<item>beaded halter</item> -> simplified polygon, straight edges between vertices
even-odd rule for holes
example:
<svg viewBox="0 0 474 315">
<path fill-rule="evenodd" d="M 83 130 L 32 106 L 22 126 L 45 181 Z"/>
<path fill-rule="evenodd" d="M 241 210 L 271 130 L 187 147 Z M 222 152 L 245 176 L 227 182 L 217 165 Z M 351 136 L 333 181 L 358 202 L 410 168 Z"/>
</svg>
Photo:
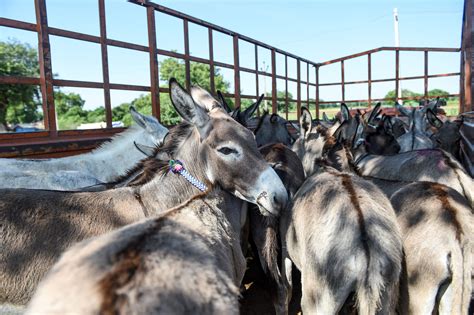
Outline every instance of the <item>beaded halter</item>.
<svg viewBox="0 0 474 315">
<path fill-rule="evenodd" d="M 204 192 L 208 189 L 206 185 L 191 175 L 184 167 L 182 162 L 178 160 L 169 160 L 169 172 L 183 176 L 186 180 L 201 191 Z"/>
</svg>

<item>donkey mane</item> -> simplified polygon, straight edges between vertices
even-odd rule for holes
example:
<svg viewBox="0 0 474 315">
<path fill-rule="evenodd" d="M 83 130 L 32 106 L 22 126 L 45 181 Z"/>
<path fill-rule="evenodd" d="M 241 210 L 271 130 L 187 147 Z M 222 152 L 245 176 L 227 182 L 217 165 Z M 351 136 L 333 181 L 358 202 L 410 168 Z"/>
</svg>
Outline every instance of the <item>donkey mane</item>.
<svg viewBox="0 0 474 315">
<path fill-rule="evenodd" d="M 133 124 L 124 131 L 116 134 L 114 135 L 109 139 L 100 144 L 99 146 L 91 151 L 91 153 L 96 154 L 108 151 L 110 146 L 115 145 L 113 146 L 118 145 L 121 141 L 125 140 L 128 142 L 131 140 L 128 138 L 131 133 L 134 133 L 140 131 L 141 127 L 135 124 Z"/>
<path fill-rule="evenodd" d="M 147 238 L 160 230 L 166 219 L 187 207 L 193 201 L 198 199 L 204 199 L 210 190 L 196 195 L 179 205 L 168 210 L 153 220 L 153 224 L 140 234 L 130 240 L 113 258 L 118 264 L 99 281 L 99 289 L 103 298 L 100 308 L 100 313 L 107 314 L 114 314 L 118 311 L 116 307 L 120 307 L 120 295 L 119 291 L 130 282 L 132 281 L 137 269 L 141 268 L 141 253 L 146 243 Z M 204 200 L 201 201 L 207 204 Z"/>
<path fill-rule="evenodd" d="M 143 185 L 151 181 L 156 175 L 165 176 L 169 161 L 164 157 L 173 158 L 175 155 L 182 142 L 187 139 L 193 130 L 192 125 L 185 121 L 183 122 L 171 129 L 166 137 L 167 139 L 164 145 L 160 147 L 158 146 L 155 147 L 153 156 L 148 157 L 143 160 L 125 174 L 109 185 L 113 187 L 125 182 L 129 179 L 133 179 L 128 184 L 128 186 L 138 186 Z"/>
</svg>

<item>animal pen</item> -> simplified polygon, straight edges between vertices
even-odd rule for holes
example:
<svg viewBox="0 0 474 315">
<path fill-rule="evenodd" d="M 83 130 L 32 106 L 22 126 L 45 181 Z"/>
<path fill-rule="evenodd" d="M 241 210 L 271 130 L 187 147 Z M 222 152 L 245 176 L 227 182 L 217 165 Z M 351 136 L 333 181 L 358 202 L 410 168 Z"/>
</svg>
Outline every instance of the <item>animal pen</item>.
<svg viewBox="0 0 474 315">
<path fill-rule="evenodd" d="M 278 113 L 277 102 L 285 102 L 284 116 L 289 119 L 288 105 L 295 102 L 297 118 L 302 106 L 307 106 L 319 119 L 321 106 L 340 102 L 353 103 L 364 103 L 370 108 L 377 101 L 395 101 L 395 98 L 381 98 L 373 97 L 372 88 L 375 83 L 390 82 L 397 92 L 401 81 L 423 79 L 423 96 L 398 98 L 402 100 L 428 98 L 429 79 L 445 77 L 459 77 L 459 93 L 444 95 L 441 97 L 459 97 L 459 113 L 474 110 L 471 71 L 473 66 L 472 41 L 473 0 L 466 0 L 464 9 L 462 43 L 461 48 L 419 47 L 382 47 L 323 62 L 316 62 L 295 55 L 233 31 L 146 0 L 130 0 L 129 6 L 141 6 L 146 13 L 147 23 L 148 45 L 141 45 L 109 38 L 106 25 L 107 16 L 105 0 L 98 0 L 100 35 L 96 36 L 48 26 L 46 0 L 34 0 L 36 23 L 0 17 L 0 26 L 37 33 L 40 77 L 0 76 L 0 84 L 27 85 L 40 86 L 44 119 L 44 130 L 26 133 L 0 133 L 0 157 L 55 157 L 81 153 L 92 149 L 116 133 L 123 131 L 123 128 L 112 128 L 111 90 L 120 90 L 150 92 L 151 96 L 152 114 L 160 119 L 160 94 L 169 94 L 169 88 L 160 86 L 158 56 L 164 56 L 183 60 L 185 65 L 185 86 L 189 88 L 192 83 L 191 76 L 191 63 L 200 63 L 210 66 L 210 92 L 216 94 L 215 73 L 216 66 L 233 72 L 234 92 L 223 95 L 235 99 L 235 106 L 239 107 L 243 99 L 256 99 L 264 90 L 259 82 L 259 75 L 271 80 L 271 94 L 265 95 L 265 100 L 271 102 L 271 112 Z M 102 89 L 105 109 L 105 128 L 85 130 L 59 130 L 56 117 L 55 100 L 53 92 L 55 87 L 93 88 Z M 52 35 L 77 41 L 83 41 L 100 45 L 103 81 L 97 82 L 59 79 L 54 77 L 52 63 L 50 41 Z M 108 50 L 109 46 L 149 53 L 150 86 L 113 83 L 109 78 L 109 63 Z M 182 32 L 184 36 L 184 53 L 161 49 L 156 34 L 156 12 L 178 18 L 182 23 L 182 29 L 173 29 L 174 32 Z M 429 74 L 429 57 L 438 52 L 460 54 L 460 71 L 447 73 Z M 189 28 L 193 23 L 207 29 L 209 53 L 208 58 L 197 57 L 190 53 L 190 35 Z M 395 60 L 395 76 L 387 78 L 372 78 L 373 57 L 382 52 L 391 52 Z M 400 76 L 401 56 L 404 52 L 416 52 L 423 55 L 424 65 L 424 73 L 417 76 Z M 216 48 L 212 39 L 217 33 L 232 39 L 233 63 L 227 63 L 215 60 L 214 55 Z M 367 78 L 363 80 L 345 80 L 347 73 L 345 66 L 350 60 L 367 60 Z M 244 42 L 254 47 L 255 67 L 243 67 L 239 61 L 239 48 Z M 330 65 L 339 65 L 341 81 L 336 82 L 325 82 L 321 70 Z M 352 85 L 363 85 L 367 90 L 367 99 L 349 99 L 346 95 L 346 88 Z M 324 87 L 340 87 L 341 99 L 320 101 L 320 89 Z M 244 74 L 254 77 L 256 95 L 241 94 L 241 81 Z M 262 49 L 270 53 L 271 66 L 269 70 L 258 68 Z M 277 81 L 284 84 L 284 98 L 277 96 Z M 296 95 L 289 97 L 288 84 L 296 84 Z M 296 63 L 296 75 L 289 75 L 289 63 Z M 277 68 L 277 60 L 283 60 L 284 69 Z"/>
</svg>

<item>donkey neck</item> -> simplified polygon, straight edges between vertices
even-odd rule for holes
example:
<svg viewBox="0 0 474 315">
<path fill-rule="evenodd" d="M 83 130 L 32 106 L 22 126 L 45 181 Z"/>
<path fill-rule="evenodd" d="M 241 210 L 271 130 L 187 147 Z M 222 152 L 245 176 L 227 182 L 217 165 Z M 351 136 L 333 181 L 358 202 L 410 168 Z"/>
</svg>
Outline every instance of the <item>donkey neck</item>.
<svg viewBox="0 0 474 315">
<path fill-rule="evenodd" d="M 150 182 L 140 187 L 139 192 L 146 207 L 153 213 L 158 213 L 163 210 L 180 204 L 202 192 L 180 175 L 169 172 L 166 165 Z M 197 130 L 193 130 L 187 139 L 181 142 L 173 155 L 175 156 L 169 156 L 169 159 L 180 160 L 183 164 L 184 168 L 194 177 L 201 182 L 206 183 L 210 181 L 206 173 L 206 164 L 204 160 L 203 150 L 203 146 L 200 142 L 200 137 Z"/>
<path fill-rule="evenodd" d="M 137 162 L 146 157 L 143 153 L 136 149 L 134 143 L 135 141 L 139 143 L 152 146 L 154 144 L 149 135 L 141 127 L 134 126 L 112 138 L 112 140 L 103 144 L 97 149 L 89 153 L 70 158 L 82 164 L 87 164 L 87 168 L 102 182 L 110 182 L 114 180 L 118 177 L 125 174 L 127 170 L 131 169 Z"/>
</svg>

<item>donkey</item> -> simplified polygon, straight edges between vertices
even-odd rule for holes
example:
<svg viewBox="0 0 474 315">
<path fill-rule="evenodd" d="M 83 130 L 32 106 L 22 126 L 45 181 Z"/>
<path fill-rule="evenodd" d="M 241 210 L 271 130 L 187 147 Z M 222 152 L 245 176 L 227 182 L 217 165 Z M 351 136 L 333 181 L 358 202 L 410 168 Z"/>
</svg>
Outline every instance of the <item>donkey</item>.
<svg viewBox="0 0 474 315">
<path fill-rule="evenodd" d="M 177 111 L 185 121 L 172 129 L 161 151 L 165 160 L 149 160 L 147 165 L 150 170 L 143 172 L 144 176 L 140 185 L 99 192 L 68 192 L 15 189 L 0 190 L 0 217 L 3 248 L 0 254 L 0 302 L 26 303 L 39 280 L 64 250 L 73 243 L 158 214 L 162 210 L 178 205 L 197 194 L 200 190 L 183 177 L 169 172 L 169 160 L 180 160 L 188 173 L 195 178 L 190 180 L 202 189 L 206 184 L 217 186 L 246 201 L 256 203 L 270 215 L 279 215 L 280 208 L 284 207 L 287 201 L 287 193 L 279 177 L 260 155 L 251 132 L 236 122 L 220 107 L 203 108 L 172 78 L 170 84 L 171 100 Z M 236 220 L 240 221 L 240 214 L 236 212 Z"/>
<path fill-rule="evenodd" d="M 238 314 L 238 299 L 241 276 L 245 270 L 245 260 L 231 224 L 227 218 L 230 212 L 237 210 L 227 208 L 224 192 L 217 189 L 205 194 L 198 195 L 184 204 L 166 211 L 161 215 L 79 243 L 66 251 L 40 284 L 27 309 L 26 314 L 48 313 L 113 314 Z"/>
<path fill-rule="evenodd" d="M 394 211 L 389 201 L 377 187 L 361 178 L 326 166 L 316 160 L 319 167 L 305 167 L 307 178 L 296 194 L 293 200 L 281 216 L 281 227 L 283 242 L 283 265 L 282 272 L 287 286 L 291 287 L 291 261 L 302 273 L 302 309 L 304 313 L 315 314 L 335 314 L 345 308 L 354 298 L 359 314 L 387 314 L 394 313 L 397 299 L 399 274 L 401 269 L 402 249 L 401 238 Z M 307 145 L 296 152 L 304 162 L 307 155 L 313 155 L 314 151 L 310 149 L 315 136 L 306 122 L 310 120 L 309 112 L 302 112 L 301 133 Z"/>
<path fill-rule="evenodd" d="M 456 121 L 452 122 L 448 120 L 444 122 L 438 118 L 434 111 L 428 109 L 426 114 L 428 122 L 437 129 L 437 132 L 432 135 L 431 138 L 436 146 L 448 152 L 452 155 L 459 161 L 460 159 L 460 142 L 461 138 L 460 129 L 462 122 L 461 120 Z"/>
<path fill-rule="evenodd" d="M 150 146 L 161 145 L 165 137 L 168 133 L 168 129 L 162 126 L 155 117 L 139 114 L 132 106 L 131 113 L 136 124 L 125 131 L 113 137 L 111 141 L 106 143 L 89 153 L 63 158 L 40 160 L 0 159 L 0 188 L 19 188 L 65 190 L 72 190 L 105 182 L 109 182 L 125 173 L 142 159 L 146 157 L 141 151 L 136 149 L 136 145 L 146 145 Z"/>
<path fill-rule="evenodd" d="M 283 118 L 276 114 L 269 114 L 266 110 L 260 118 L 251 118 L 254 113 L 257 109 L 264 97 L 263 93 L 257 101 L 242 112 L 239 108 L 232 111 L 230 107 L 226 102 L 221 92 L 218 91 L 218 95 L 221 102 L 233 118 L 244 126 L 253 129 L 256 139 L 258 147 L 268 144 L 275 143 L 282 143 L 289 146 L 293 143 L 295 139 L 288 130 L 287 125 L 289 122 Z"/>
<path fill-rule="evenodd" d="M 286 297 L 290 297 L 288 289 L 284 284 L 278 264 L 280 238 L 279 225 L 279 220 L 262 216 L 258 211 L 249 211 L 250 232 L 251 237 L 255 245 L 259 261 L 265 274 L 268 284 L 267 290 L 269 291 L 277 314 L 283 314 L 287 312 Z M 259 150 L 264 158 L 269 163 L 279 176 L 288 191 L 289 199 L 293 198 L 299 188 L 303 183 L 305 178 L 303 166 L 297 155 L 289 148 L 282 144 L 278 143 L 261 147 Z"/>
<path fill-rule="evenodd" d="M 446 186 L 434 183 L 418 182 L 406 186 L 394 194 L 391 199 L 392 204 L 397 214 L 399 225 L 402 231 L 405 256 L 405 270 L 401 281 L 400 314 L 467 314 L 471 296 L 472 254 L 474 247 L 474 218 L 467 200 L 456 191 Z"/>
<path fill-rule="evenodd" d="M 414 108 L 410 110 L 402 106 L 398 103 L 396 103 L 396 107 L 402 115 L 407 116 L 409 120 L 409 131 L 401 136 L 397 140 L 401 147 L 400 152 L 406 152 L 415 150 L 420 149 L 429 149 L 434 147 L 434 144 L 426 133 L 427 128 L 426 115 L 426 111 L 433 106 L 428 105 L 420 109 Z"/>
</svg>

